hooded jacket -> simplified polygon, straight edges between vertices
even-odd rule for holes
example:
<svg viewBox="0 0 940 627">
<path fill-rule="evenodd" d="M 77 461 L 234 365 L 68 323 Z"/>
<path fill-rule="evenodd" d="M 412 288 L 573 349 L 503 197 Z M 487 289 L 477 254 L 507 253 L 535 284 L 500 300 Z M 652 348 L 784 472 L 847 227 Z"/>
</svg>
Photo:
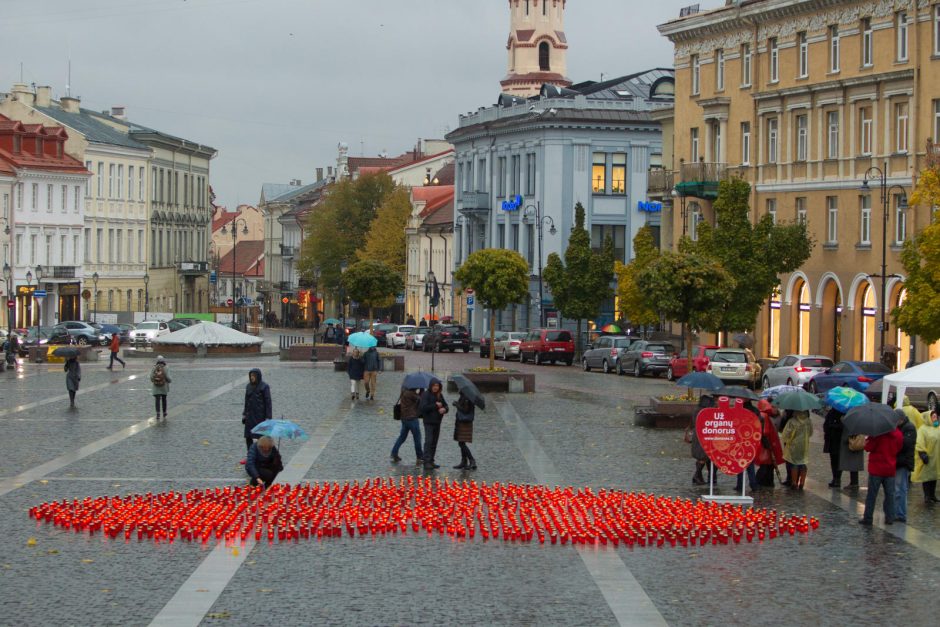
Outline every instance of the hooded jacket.
<svg viewBox="0 0 940 627">
<path fill-rule="evenodd" d="M 900 430 L 896 429 L 890 432 L 876 436 L 871 436 L 866 439 L 865 450 L 869 452 L 868 461 L 868 473 L 873 476 L 880 477 L 893 477 L 896 473 L 896 462 L 897 456 L 903 445 L 903 438 Z"/>
<path fill-rule="evenodd" d="M 245 438 L 252 437 L 251 430 L 263 421 L 272 419 L 272 402 L 270 388 L 262 379 L 261 369 L 255 368 L 249 371 L 249 376 L 256 373 L 257 383 L 253 385 L 250 380 L 246 388 L 242 422 L 245 426 Z"/>
<path fill-rule="evenodd" d="M 914 456 L 917 434 L 917 429 L 913 423 L 907 417 L 906 412 L 900 411 L 903 420 L 898 426 L 898 430 L 902 433 L 903 442 L 902 446 L 896 457 L 896 468 L 899 469 L 905 468 L 912 472 L 914 468 Z"/>
<path fill-rule="evenodd" d="M 913 424 L 915 431 L 925 422 L 921 414 L 917 409 L 913 407 L 908 396 L 904 395 L 901 409 L 911 423 Z"/>
<path fill-rule="evenodd" d="M 407 389 L 403 389 L 400 398 L 402 420 L 411 420 L 418 419 L 420 415 L 419 407 L 421 399 L 420 395 L 415 390 Z"/>
<path fill-rule="evenodd" d="M 381 368 L 381 363 L 378 352 L 375 347 L 370 347 L 365 353 L 363 358 L 365 371 L 368 372 L 379 371 Z"/>
<path fill-rule="evenodd" d="M 442 403 L 445 415 L 449 409 L 443 394 L 443 387 L 441 387 L 441 392 L 436 395 L 430 389 L 435 384 L 442 385 L 440 380 L 434 378 L 429 382 L 428 387 L 421 396 L 419 407 L 419 411 L 424 422 L 441 424 L 444 416 L 438 410 L 437 402 Z"/>
</svg>

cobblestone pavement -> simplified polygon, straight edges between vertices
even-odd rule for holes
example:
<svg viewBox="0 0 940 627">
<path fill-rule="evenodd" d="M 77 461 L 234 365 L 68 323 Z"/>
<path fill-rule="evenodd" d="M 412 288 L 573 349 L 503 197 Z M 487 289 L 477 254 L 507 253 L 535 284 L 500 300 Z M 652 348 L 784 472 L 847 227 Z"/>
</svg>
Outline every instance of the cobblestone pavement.
<svg viewBox="0 0 940 627">
<path fill-rule="evenodd" d="M 934 624 L 933 603 L 939 592 L 940 510 L 925 507 L 915 485 L 911 495 L 909 525 L 859 527 L 860 495 L 827 489 L 828 461 L 821 453 L 821 439 L 814 447 L 808 490 L 799 494 L 780 488 L 755 493 L 756 506 L 819 516 L 823 526 L 813 534 L 763 544 L 656 549 L 602 548 L 582 556 L 572 547 L 473 540 L 465 542 L 421 535 L 303 541 L 287 545 L 260 543 L 249 550 L 217 596 L 190 622 L 223 625 L 395 624 L 576 625 L 644 624 L 658 617 L 638 614 L 625 620 L 622 607 L 601 590 L 623 589 L 626 607 L 647 598 L 664 623 L 677 625 L 750 624 Z M 0 576 L 3 624 L 68 625 L 146 625 L 155 619 L 211 554 L 214 545 L 106 540 L 33 524 L 25 509 L 42 501 L 242 484 L 244 478 L 240 412 L 248 360 L 171 361 L 170 418 L 155 424 L 145 360 L 129 360 L 127 370 L 108 372 L 102 363 L 85 365 L 77 411 L 68 411 L 61 365 L 26 365 L 18 372 L 0 373 L 0 418 L 6 428 L 0 451 L 0 523 L 3 529 Z M 510 365 L 539 373 L 536 395 L 490 395 L 488 411 L 477 414 L 472 448 L 478 460 L 477 481 L 535 483 L 549 462 L 566 485 L 616 488 L 695 498 L 704 492 L 690 484 L 692 464 L 680 431 L 634 427 L 632 408 L 650 395 L 674 390 L 666 380 L 584 373 L 575 367 Z M 329 438 L 322 450 L 306 457 L 306 481 L 344 481 L 419 473 L 408 442 L 400 465 L 389 463 L 389 452 L 399 426 L 390 418 L 399 376 L 382 373 L 378 401 L 351 403 L 346 376 L 327 367 L 256 359 L 273 391 L 275 412 Z M 468 476 L 450 468 L 460 459 L 449 421 L 443 429 L 438 455 L 441 477 L 460 479 Z M 474 354 L 434 355 L 438 373 L 485 363 Z M 288 471 L 303 472 L 305 444 L 283 443 Z M 430 368 L 430 354 L 406 353 L 406 368 Z M 622 571 L 590 568 L 591 560 L 614 556 Z M 734 480 L 723 476 L 718 489 L 730 492 Z M 516 415 L 524 429 L 509 422 Z"/>
</svg>

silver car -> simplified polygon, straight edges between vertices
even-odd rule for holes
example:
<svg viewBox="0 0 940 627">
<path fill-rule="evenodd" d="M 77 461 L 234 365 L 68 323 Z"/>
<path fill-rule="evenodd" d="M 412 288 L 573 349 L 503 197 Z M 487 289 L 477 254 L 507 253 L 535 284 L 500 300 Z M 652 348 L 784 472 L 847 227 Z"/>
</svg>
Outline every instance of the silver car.
<svg viewBox="0 0 940 627">
<path fill-rule="evenodd" d="M 494 340 L 493 350 L 494 358 L 499 358 L 506 360 L 513 358 L 519 359 L 521 341 L 527 336 L 527 332 L 499 332 Z"/>
<path fill-rule="evenodd" d="M 764 388 L 780 385 L 793 385 L 802 387 L 814 376 L 819 373 L 824 372 L 833 366 L 833 362 L 830 358 L 820 355 L 805 355 L 791 354 L 783 357 L 765 371 L 762 381 Z"/>
<path fill-rule="evenodd" d="M 723 348 L 715 352 L 710 361 L 710 369 L 711 373 L 726 383 L 731 383 L 739 385 L 744 385 L 754 390 L 761 380 L 760 373 L 760 366 L 751 351 L 746 349 Z"/>
<path fill-rule="evenodd" d="M 606 374 L 613 372 L 615 367 L 618 362 L 623 351 L 639 338 L 624 336 L 601 336 L 596 339 L 583 354 L 582 361 L 582 370 L 589 371 L 593 368 L 599 368 Z"/>
</svg>

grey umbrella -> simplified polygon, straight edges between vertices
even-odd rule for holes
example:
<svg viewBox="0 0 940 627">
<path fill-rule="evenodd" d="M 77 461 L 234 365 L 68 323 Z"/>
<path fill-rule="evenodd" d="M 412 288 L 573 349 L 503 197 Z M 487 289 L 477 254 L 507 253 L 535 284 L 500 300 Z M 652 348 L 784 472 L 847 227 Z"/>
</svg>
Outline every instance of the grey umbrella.
<svg viewBox="0 0 940 627">
<path fill-rule="evenodd" d="M 843 419 L 844 429 L 850 434 L 862 434 L 870 436 L 878 436 L 896 430 L 898 421 L 893 409 L 886 405 L 878 403 L 869 403 L 851 408 L 845 415 Z"/>
<path fill-rule="evenodd" d="M 713 392 L 715 397 L 725 396 L 755 401 L 759 400 L 759 397 L 752 391 L 742 386 L 725 386 Z"/>
<path fill-rule="evenodd" d="M 459 374 L 453 376 L 451 379 L 455 384 L 461 394 L 462 394 L 475 405 L 481 409 L 485 409 L 485 399 L 475 384 L 464 376 Z"/>
<path fill-rule="evenodd" d="M 65 358 L 78 357 L 81 351 L 78 348 L 69 346 L 65 346 L 54 349 L 52 355 Z"/>
<path fill-rule="evenodd" d="M 732 337 L 733 341 L 737 343 L 743 347 L 750 349 L 754 347 L 755 343 L 754 337 L 747 333 L 738 333 Z"/>
</svg>

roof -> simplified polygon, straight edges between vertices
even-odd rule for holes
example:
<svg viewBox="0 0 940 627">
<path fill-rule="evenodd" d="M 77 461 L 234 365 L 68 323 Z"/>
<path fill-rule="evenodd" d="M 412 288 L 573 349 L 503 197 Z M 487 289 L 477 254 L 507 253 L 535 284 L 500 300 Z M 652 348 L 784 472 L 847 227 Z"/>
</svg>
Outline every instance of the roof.
<svg viewBox="0 0 940 627">
<path fill-rule="evenodd" d="M 263 260 L 264 252 L 264 240 L 243 240 L 237 241 L 235 247 L 220 259 L 218 267 L 221 277 L 232 273 L 234 254 L 234 269 L 236 275 L 245 276 L 257 276 L 258 261 Z M 263 275 L 263 265 L 261 274 Z"/>
<path fill-rule="evenodd" d="M 7 173 L 15 173 L 16 168 L 23 169 L 52 171 L 80 175 L 90 175 L 82 162 L 69 155 L 63 149 L 60 157 L 43 150 L 39 156 L 32 150 L 28 150 L 25 145 L 20 152 L 14 153 L 0 146 L 0 171 Z M 18 135 L 22 137 L 37 136 L 45 138 L 44 142 L 57 142 L 61 147 L 68 138 L 67 132 L 59 127 L 45 127 L 40 124 L 25 125 L 15 122 L 0 114 L 0 131 L 6 137 Z"/>
<path fill-rule="evenodd" d="M 36 110 L 81 134 L 90 143 L 119 146 L 141 150 L 150 152 L 150 148 L 109 125 L 97 119 L 99 115 L 83 108 L 77 113 L 67 112 L 58 107 L 37 107 Z"/>
<path fill-rule="evenodd" d="M 650 89 L 655 82 L 662 78 L 674 78 L 674 70 L 670 68 L 655 68 L 619 77 L 600 82 L 586 81 L 567 88 L 586 96 L 590 99 L 607 100 L 621 100 L 625 98 L 637 98 L 646 99 L 650 97 Z"/>
<path fill-rule="evenodd" d="M 411 188 L 412 202 L 425 202 L 425 206 L 422 212 L 422 217 L 426 216 L 429 212 L 443 204 L 448 198 L 452 199 L 454 195 L 454 189 L 453 185 L 431 185 Z"/>
<path fill-rule="evenodd" d="M 242 212 L 239 208 L 233 212 L 223 211 L 218 218 L 213 217 L 212 232 L 214 233 L 219 230 L 224 226 L 229 224 L 234 220 L 241 216 Z"/>
<path fill-rule="evenodd" d="M 439 185 L 449 185 L 453 186 L 455 183 L 455 163 L 452 161 L 444 166 L 433 175 L 433 178 L 437 179 Z"/>
<path fill-rule="evenodd" d="M 422 226 L 427 227 L 453 226 L 454 218 L 454 198 L 452 194 L 450 197 L 437 204 L 432 210 L 426 211 Z"/>
<path fill-rule="evenodd" d="M 323 180 L 303 186 L 284 184 L 264 183 L 262 189 L 263 202 L 267 203 L 276 202 L 281 203 L 290 201 L 309 192 L 319 189 L 327 185 L 328 181 Z"/>
<path fill-rule="evenodd" d="M 224 325 L 209 321 L 204 321 L 174 332 L 161 336 L 154 340 L 154 344 L 200 346 L 217 346 L 221 345 L 236 346 L 246 346 L 262 344 L 264 340 L 254 336 L 243 333 Z"/>
</svg>

